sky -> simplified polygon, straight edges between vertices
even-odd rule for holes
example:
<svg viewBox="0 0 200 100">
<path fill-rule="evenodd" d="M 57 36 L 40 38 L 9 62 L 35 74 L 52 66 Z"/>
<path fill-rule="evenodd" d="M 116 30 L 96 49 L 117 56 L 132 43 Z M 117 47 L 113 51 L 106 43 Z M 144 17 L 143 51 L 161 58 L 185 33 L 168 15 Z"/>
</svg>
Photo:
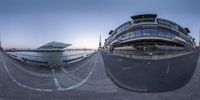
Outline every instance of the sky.
<svg viewBox="0 0 200 100">
<path fill-rule="evenodd" d="M 102 38 L 102 43 L 104 43 L 104 39 L 108 37 L 108 32 L 115 29 L 120 25 L 129 20 L 131 20 L 129 16 L 148 13 L 158 14 L 158 17 L 171 20 L 179 24 L 184 27 L 188 27 L 191 31 L 190 35 L 196 39 L 197 45 L 199 41 L 200 21 L 199 22 L 200 14 L 199 7 L 200 1 L 198 0 L 0 0 L 0 28 L 2 44 L 3 48 L 36 48 L 40 46 L 49 42 L 54 41 L 72 44 L 71 48 L 98 48 L 100 33 Z"/>
</svg>

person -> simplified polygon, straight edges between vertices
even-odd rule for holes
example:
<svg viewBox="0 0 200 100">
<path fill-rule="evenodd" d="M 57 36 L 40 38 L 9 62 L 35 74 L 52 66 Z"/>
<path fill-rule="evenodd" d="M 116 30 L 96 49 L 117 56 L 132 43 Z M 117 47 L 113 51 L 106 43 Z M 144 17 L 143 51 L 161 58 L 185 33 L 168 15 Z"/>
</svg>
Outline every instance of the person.
<svg viewBox="0 0 200 100">
<path fill-rule="evenodd" d="M 153 53 L 149 53 L 149 54 L 151 57 L 152 58 L 153 57 Z"/>
</svg>

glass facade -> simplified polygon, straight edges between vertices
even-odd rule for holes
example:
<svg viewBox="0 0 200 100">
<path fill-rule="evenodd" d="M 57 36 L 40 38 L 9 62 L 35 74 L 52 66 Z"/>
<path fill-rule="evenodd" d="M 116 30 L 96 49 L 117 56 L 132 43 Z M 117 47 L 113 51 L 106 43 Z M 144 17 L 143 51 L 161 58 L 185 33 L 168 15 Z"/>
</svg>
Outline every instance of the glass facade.
<svg viewBox="0 0 200 100">
<path fill-rule="evenodd" d="M 133 31 L 119 37 L 121 41 L 122 40 L 131 39 L 145 37 L 157 37 L 169 39 L 173 39 L 175 36 L 172 32 L 160 30 L 154 29 L 142 29 L 144 30 L 139 30 Z"/>
<path fill-rule="evenodd" d="M 112 32 L 116 34 L 109 35 L 111 36 L 107 39 L 106 43 L 108 46 L 111 45 L 113 45 L 112 46 L 116 44 L 118 45 L 122 42 L 125 43 L 127 39 L 128 40 L 132 41 L 132 39 L 140 38 L 144 37 L 151 37 L 153 40 L 153 37 L 163 39 L 163 40 L 167 39 L 171 40 L 176 37 L 178 37 L 186 41 L 179 40 L 181 41 L 176 43 L 178 44 L 180 43 L 181 45 L 184 44 L 190 45 L 192 47 L 195 43 L 193 38 L 189 35 L 188 36 L 188 31 L 183 28 L 179 25 L 171 21 L 159 18 L 158 18 L 154 20 L 156 21 L 151 21 L 151 23 L 146 23 L 140 22 L 144 24 L 135 24 L 134 21 L 135 20 L 129 21 L 121 25 Z M 136 19 L 139 20 L 143 20 L 141 19 Z M 181 30 L 183 31 L 180 31 Z"/>
<path fill-rule="evenodd" d="M 120 33 L 128 29 L 131 24 L 131 22 L 129 21 L 125 23 L 120 26 L 116 29 L 116 33 Z"/>
</svg>

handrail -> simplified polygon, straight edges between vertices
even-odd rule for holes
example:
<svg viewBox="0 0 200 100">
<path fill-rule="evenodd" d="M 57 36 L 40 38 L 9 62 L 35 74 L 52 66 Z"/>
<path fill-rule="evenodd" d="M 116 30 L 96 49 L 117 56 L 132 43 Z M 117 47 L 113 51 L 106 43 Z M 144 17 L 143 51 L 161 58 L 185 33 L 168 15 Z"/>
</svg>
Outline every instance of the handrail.
<svg viewBox="0 0 200 100">
<path fill-rule="evenodd" d="M 56 56 L 39 56 L 27 54 L 13 53 L 11 53 L 7 52 L 7 54 L 13 58 L 21 61 L 27 63 L 27 61 L 33 63 L 41 64 L 45 64 L 49 66 L 52 65 L 59 65 L 57 66 L 61 65 L 66 64 L 70 62 L 75 62 L 83 59 L 90 56 L 96 52 L 87 52 L 75 54 L 70 55 L 58 56 L 60 55 Z M 44 62 L 46 63 L 43 63 Z"/>
<path fill-rule="evenodd" d="M 71 56 L 75 56 L 80 55 L 89 54 L 91 53 L 82 53 L 69 55 L 61 56 L 39 56 L 27 54 L 23 54 L 17 53 L 16 54 L 12 53 L 8 53 L 8 54 L 15 55 L 20 55 L 25 56 L 36 57 L 49 58 L 62 57 L 64 57 L 69 56 L 67 57 Z"/>
</svg>

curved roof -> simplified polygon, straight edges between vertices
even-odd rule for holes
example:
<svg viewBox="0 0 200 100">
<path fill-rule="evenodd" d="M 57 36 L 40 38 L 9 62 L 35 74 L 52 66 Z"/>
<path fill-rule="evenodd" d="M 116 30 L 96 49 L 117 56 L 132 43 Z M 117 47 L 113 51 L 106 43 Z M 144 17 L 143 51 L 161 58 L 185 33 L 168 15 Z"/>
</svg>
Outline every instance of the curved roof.
<svg viewBox="0 0 200 100">
<path fill-rule="evenodd" d="M 130 17 L 134 20 L 146 18 L 154 18 L 154 20 L 157 16 L 157 14 L 141 14 L 139 15 L 135 15 Z"/>
</svg>

